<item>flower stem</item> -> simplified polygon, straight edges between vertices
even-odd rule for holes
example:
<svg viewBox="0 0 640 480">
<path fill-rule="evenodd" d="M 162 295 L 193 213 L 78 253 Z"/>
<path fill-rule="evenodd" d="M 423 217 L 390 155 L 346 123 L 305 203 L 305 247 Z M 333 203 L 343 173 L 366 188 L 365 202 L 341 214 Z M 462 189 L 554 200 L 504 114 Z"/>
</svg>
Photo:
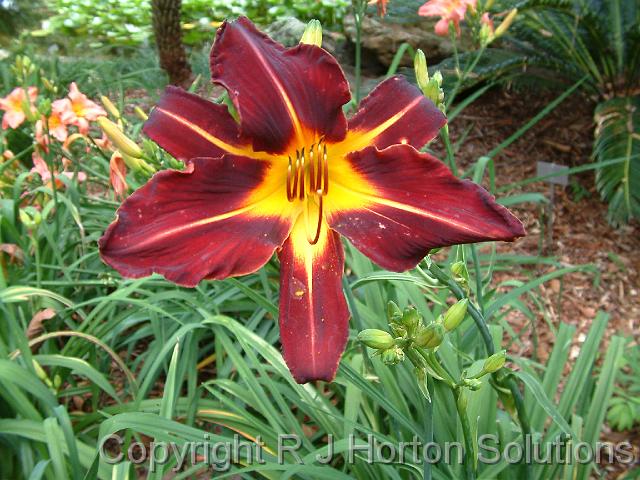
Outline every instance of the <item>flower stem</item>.
<svg viewBox="0 0 640 480">
<path fill-rule="evenodd" d="M 458 177 L 458 170 L 455 161 L 455 155 L 449 133 L 449 129 L 447 124 L 440 131 L 440 133 L 444 143 L 446 152 L 446 160 L 449 167 L 454 175 Z"/>
<path fill-rule="evenodd" d="M 466 478 L 469 480 L 475 480 L 476 477 L 474 465 L 475 460 L 473 453 L 474 452 L 471 427 L 468 418 L 466 404 L 461 398 L 464 393 L 462 388 L 456 388 L 452 390 L 455 398 L 457 411 L 461 423 L 464 440 L 464 459 Z"/>
<path fill-rule="evenodd" d="M 522 394 L 515 379 L 511 376 L 501 377 L 495 372 L 492 376 L 497 383 L 509 389 L 514 399 L 514 402 L 522 432 L 524 438 L 532 434 Z M 483 314 L 469 301 L 467 310 L 473 319 L 483 339 L 488 356 L 495 354 L 495 349 L 492 337 Z M 433 276 L 442 283 L 447 286 L 458 300 L 468 298 L 462 288 L 439 268 L 435 262 L 431 262 L 428 269 Z M 525 479 L 532 479 L 532 465 L 525 465 Z"/>
<path fill-rule="evenodd" d="M 366 4 L 363 0 L 354 0 L 353 3 L 354 8 L 355 40 L 355 76 L 354 97 L 356 108 L 359 103 L 361 98 L 361 73 L 362 51 L 362 20 L 365 12 Z"/>
</svg>

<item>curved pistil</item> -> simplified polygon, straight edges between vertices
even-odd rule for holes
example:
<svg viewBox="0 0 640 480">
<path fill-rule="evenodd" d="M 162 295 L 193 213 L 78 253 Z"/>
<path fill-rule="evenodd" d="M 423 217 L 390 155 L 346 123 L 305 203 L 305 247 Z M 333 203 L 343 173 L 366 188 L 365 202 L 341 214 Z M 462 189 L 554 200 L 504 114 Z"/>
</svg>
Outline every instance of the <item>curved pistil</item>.
<svg viewBox="0 0 640 480">
<path fill-rule="evenodd" d="M 303 208 L 307 237 L 310 244 L 316 244 L 319 238 L 322 224 L 323 206 L 323 198 L 328 192 L 328 185 L 329 179 L 328 170 L 327 147 L 323 136 L 318 142 L 313 144 L 305 151 L 305 146 L 300 150 L 296 150 L 295 161 L 289 156 L 286 191 L 288 201 L 293 202 L 297 199 L 306 203 Z M 311 203 L 317 204 L 317 221 L 312 222 L 310 210 L 312 207 Z"/>
</svg>

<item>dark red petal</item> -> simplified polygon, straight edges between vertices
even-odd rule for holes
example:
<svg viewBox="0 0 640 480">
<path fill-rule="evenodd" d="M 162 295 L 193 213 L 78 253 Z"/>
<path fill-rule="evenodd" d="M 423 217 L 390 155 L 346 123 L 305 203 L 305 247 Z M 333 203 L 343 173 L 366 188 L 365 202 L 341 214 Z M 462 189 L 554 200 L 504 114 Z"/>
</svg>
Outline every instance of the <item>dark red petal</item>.
<svg viewBox="0 0 640 480">
<path fill-rule="evenodd" d="M 324 224 L 319 242 L 315 245 L 308 244 L 303 220 L 300 219 L 279 254 L 281 269 L 279 318 L 281 339 L 284 358 L 296 381 L 301 384 L 314 380 L 330 381 L 334 378 L 337 367 L 347 341 L 349 313 L 341 286 L 344 263 L 344 254 L 339 235 Z"/>
<path fill-rule="evenodd" d="M 118 210 L 116 221 L 111 224 L 99 242 L 100 252 L 104 261 L 126 277 L 139 278 L 155 272 L 163 275 L 169 280 L 184 286 L 194 286 L 203 278 L 222 278 L 250 273 L 261 267 L 288 236 L 292 224 L 289 206 L 284 193 L 282 202 L 283 216 L 274 214 L 280 194 L 275 198 L 263 185 L 263 179 L 270 173 L 269 163 L 227 155 L 220 158 L 200 158 L 193 161 L 188 171 L 166 170 L 158 173 L 145 185 L 129 197 Z"/>
<path fill-rule="evenodd" d="M 446 118 L 442 113 L 430 100 L 426 99 L 419 89 L 400 76 L 394 76 L 381 83 L 361 102 L 359 110 L 349 121 L 349 132 L 345 144 L 350 146 L 349 151 L 356 151 L 373 144 L 380 149 L 396 144 L 409 144 L 419 149 L 436 136 L 438 132 L 446 123 Z"/>
<path fill-rule="evenodd" d="M 226 87 L 240 114 L 242 133 L 253 140 L 254 150 L 263 150 L 273 153 L 282 153 L 296 138 L 298 147 L 315 141 L 311 134 L 325 135 L 328 141 L 338 141 L 344 138 L 346 131 L 346 121 L 341 107 L 351 99 L 348 84 L 340 67 L 332 56 L 319 47 L 303 44 L 287 49 L 260 32 L 255 27 L 246 17 L 240 17 L 236 22 L 226 22 L 219 28 L 211 55 L 211 68 L 213 81 Z"/>
<path fill-rule="evenodd" d="M 333 181 L 331 194 L 342 198 L 342 208 L 332 208 L 328 201 L 327 219 L 331 227 L 351 240 L 356 247 L 378 264 L 388 270 L 401 271 L 413 268 L 432 248 L 457 244 L 494 240 L 511 241 L 525 234 L 522 223 L 505 208 L 495 203 L 494 198 L 480 186 L 468 180 L 461 180 L 454 176 L 442 162 L 407 145 L 396 145 L 380 151 L 373 147 L 351 154 L 348 159 L 354 171 L 361 176 L 363 182 L 341 185 Z M 353 185 L 368 185 L 368 191 L 361 190 L 355 190 Z"/>
<path fill-rule="evenodd" d="M 144 126 L 143 131 L 153 140 L 173 156 L 184 161 L 199 157 L 217 157 L 229 152 L 238 155 L 252 156 L 250 143 L 240 137 L 238 125 L 230 115 L 226 106 L 213 103 L 185 91 L 178 87 L 168 86 L 158 104 L 153 110 Z"/>
</svg>

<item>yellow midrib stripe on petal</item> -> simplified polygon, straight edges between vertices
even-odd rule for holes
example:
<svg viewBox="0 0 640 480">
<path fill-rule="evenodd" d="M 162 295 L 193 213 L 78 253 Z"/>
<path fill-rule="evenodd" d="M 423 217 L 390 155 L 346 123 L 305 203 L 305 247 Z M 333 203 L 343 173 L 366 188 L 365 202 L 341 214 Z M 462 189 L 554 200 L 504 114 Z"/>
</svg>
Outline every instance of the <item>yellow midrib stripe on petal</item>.
<svg viewBox="0 0 640 480">
<path fill-rule="evenodd" d="M 413 108 L 420 103 L 423 97 L 417 97 L 404 108 L 375 127 L 371 129 L 364 131 L 357 129 L 348 132 L 347 137 L 341 142 L 334 145 L 331 154 L 341 156 L 351 152 L 359 151 L 372 144 L 376 137 L 377 137 L 396 123 Z"/>
<path fill-rule="evenodd" d="M 231 218 L 240 215 L 244 214 L 259 207 L 260 203 L 266 201 L 271 197 L 280 193 L 277 191 L 267 195 L 261 200 L 253 202 L 243 207 L 221 214 L 195 221 L 176 227 L 168 229 L 146 238 L 142 241 L 135 244 L 136 248 L 144 247 L 164 239 L 169 236 L 183 232 L 187 230 L 217 222 Z M 260 216 L 274 216 L 272 212 L 266 213 L 267 214 Z M 283 217 L 285 212 L 282 212 L 280 216 Z"/>
<path fill-rule="evenodd" d="M 351 210 L 355 211 L 365 208 L 369 205 L 376 204 L 386 206 L 431 219 L 477 235 L 485 235 L 487 231 L 476 230 L 463 223 L 447 217 L 399 202 L 385 198 L 350 189 L 340 184 L 334 183 L 332 187 L 337 187 L 347 192 L 347 195 L 353 195 L 363 199 L 368 203 L 355 204 Z M 333 211 L 346 210 L 350 209 L 342 207 Z"/>
<path fill-rule="evenodd" d="M 243 148 L 232 145 L 211 134 L 197 125 L 178 115 L 162 108 L 156 106 L 156 110 L 161 113 L 168 116 L 191 130 L 195 133 L 219 148 L 229 153 L 254 159 L 267 160 L 273 159 L 275 157 L 264 152 L 257 152 L 248 146 Z"/>
<path fill-rule="evenodd" d="M 293 261 L 305 269 L 306 282 L 306 286 L 305 298 L 303 299 L 307 304 L 309 311 L 307 318 L 311 324 L 309 326 L 310 338 L 309 337 L 311 353 L 312 371 L 316 371 L 316 363 L 317 357 L 315 354 L 317 329 L 314 323 L 315 317 L 314 288 L 314 280 L 313 278 L 314 268 L 322 268 L 321 264 L 316 263 L 318 258 L 324 255 L 325 249 L 329 247 L 329 226 L 325 220 L 322 221 L 321 232 L 319 240 L 315 245 L 309 244 L 307 237 L 306 226 L 302 215 L 300 215 L 290 235 L 290 241 L 292 242 L 293 256 Z"/>
<path fill-rule="evenodd" d="M 255 46 L 251 39 L 247 37 L 247 42 L 255 53 L 258 59 L 273 82 L 273 83 L 281 96 L 284 102 L 289 115 L 293 124 L 296 136 L 300 145 L 304 145 L 305 141 L 305 137 L 299 120 L 292 103 L 277 75 L 273 71 L 270 65 L 267 63 L 262 54 Z M 241 31 L 242 35 L 247 36 L 243 28 Z"/>
</svg>

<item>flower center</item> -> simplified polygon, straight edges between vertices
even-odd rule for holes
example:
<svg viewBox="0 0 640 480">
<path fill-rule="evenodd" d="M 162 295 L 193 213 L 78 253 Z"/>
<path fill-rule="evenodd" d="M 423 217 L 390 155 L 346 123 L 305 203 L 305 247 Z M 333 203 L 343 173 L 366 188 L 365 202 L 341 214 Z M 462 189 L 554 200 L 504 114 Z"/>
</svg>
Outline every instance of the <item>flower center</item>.
<svg viewBox="0 0 640 480">
<path fill-rule="evenodd" d="M 327 195 L 329 179 L 326 143 L 323 136 L 318 142 L 313 144 L 309 147 L 304 147 L 300 150 L 296 150 L 295 161 L 290 154 L 287 175 L 287 199 L 291 202 L 298 200 L 305 202 L 303 208 L 307 237 L 310 244 L 316 244 L 319 238 L 322 224 L 323 206 L 323 197 Z M 314 210 L 315 217 L 310 210 Z"/>
</svg>

